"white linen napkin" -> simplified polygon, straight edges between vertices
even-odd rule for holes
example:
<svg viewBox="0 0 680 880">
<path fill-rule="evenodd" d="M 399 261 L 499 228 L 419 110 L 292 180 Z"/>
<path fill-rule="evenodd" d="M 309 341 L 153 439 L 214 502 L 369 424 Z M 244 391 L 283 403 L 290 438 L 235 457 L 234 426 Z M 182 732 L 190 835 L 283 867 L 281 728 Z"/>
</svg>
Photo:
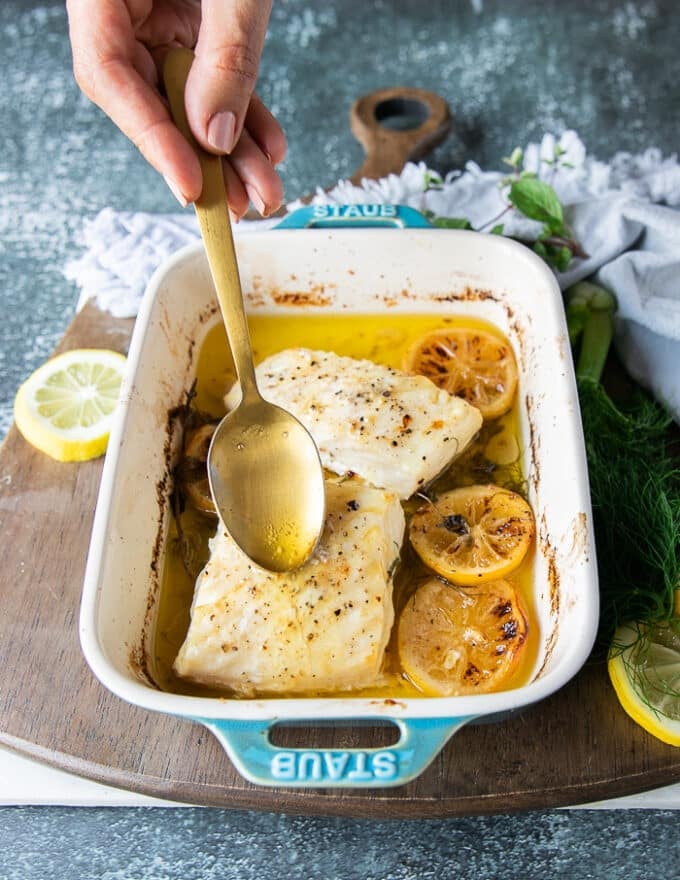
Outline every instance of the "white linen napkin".
<svg viewBox="0 0 680 880">
<path fill-rule="evenodd" d="M 614 292 L 618 301 L 615 343 L 628 372 L 667 406 L 680 423 L 680 209 L 680 166 L 675 155 L 665 158 L 653 147 L 638 155 L 619 153 L 607 164 L 588 156 L 576 132 L 566 132 L 558 139 L 547 133 L 539 144 L 530 144 L 524 152 L 523 166 L 551 184 L 566 209 L 566 220 L 589 257 L 572 261 L 566 272 L 556 274 L 562 289 L 590 275 Z M 107 208 L 84 226 L 84 255 L 66 265 L 65 274 L 81 288 L 80 303 L 90 298 L 117 317 L 134 316 L 151 273 L 175 250 L 199 237 L 194 214 L 155 215 L 139 213 L 117 213 Z M 317 204 L 393 203 L 406 205 L 441 216 L 467 217 L 474 228 L 486 231 L 499 219 L 506 235 L 533 237 L 540 226 L 508 209 L 499 183 L 508 173 L 503 171 L 484 171 L 472 162 L 440 179 L 423 164 L 408 163 L 401 173 L 357 186 L 342 180 L 329 192 L 318 189 L 312 201 Z M 276 221 L 242 222 L 235 229 L 237 236 L 275 225 Z"/>
</svg>

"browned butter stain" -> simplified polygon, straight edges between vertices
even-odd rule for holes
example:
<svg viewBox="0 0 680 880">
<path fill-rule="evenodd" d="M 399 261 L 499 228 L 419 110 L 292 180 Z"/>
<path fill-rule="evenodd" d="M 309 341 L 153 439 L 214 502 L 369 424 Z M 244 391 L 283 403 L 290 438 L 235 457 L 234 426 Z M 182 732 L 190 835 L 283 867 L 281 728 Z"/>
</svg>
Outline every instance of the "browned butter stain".
<svg viewBox="0 0 680 880">
<path fill-rule="evenodd" d="M 146 683 L 158 686 L 153 676 L 150 661 L 152 654 L 153 631 L 159 598 L 167 518 L 171 512 L 169 502 L 172 490 L 172 473 L 178 440 L 181 434 L 183 424 L 186 419 L 193 391 L 193 387 L 184 393 L 184 399 L 167 413 L 164 434 L 163 451 L 164 471 L 155 488 L 158 517 L 158 522 L 149 567 L 151 576 L 148 590 L 143 624 L 138 643 L 130 648 L 128 659 L 128 665 L 135 677 L 142 680 Z M 194 336 L 185 340 L 186 346 L 180 361 L 186 365 L 186 374 L 190 375 L 197 353 L 197 341 Z M 213 319 L 219 308 L 217 304 L 213 304 L 202 311 L 198 317 L 198 325 L 202 326 Z"/>
<path fill-rule="evenodd" d="M 328 286 L 321 282 L 303 290 L 293 291 L 289 291 L 271 290 L 271 299 L 279 306 L 290 306 L 294 307 L 307 306 L 321 307 L 331 305 L 333 301 L 333 294 L 329 290 Z"/>
</svg>

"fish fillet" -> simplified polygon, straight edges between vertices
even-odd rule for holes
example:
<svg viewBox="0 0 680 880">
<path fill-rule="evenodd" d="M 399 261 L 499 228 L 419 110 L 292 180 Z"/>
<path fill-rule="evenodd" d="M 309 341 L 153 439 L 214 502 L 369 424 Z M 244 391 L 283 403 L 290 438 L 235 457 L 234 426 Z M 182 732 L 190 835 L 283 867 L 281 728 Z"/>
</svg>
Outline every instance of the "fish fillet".
<svg viewBox="0 0 680 880">
<path fill-rule="evenodd" d="M 221 529 L 210 543 L 210 558 L 197 580 L 189 629 L 174 666 L 178 675 L 202 683 L 228 689 L 241 696 L 307 694 L 360 688 L 374 683 L 380 674 L 383 657 L 393 623 L 392 576 L 401 547 L 405 525 L 403 512 L 396 494 L 370 487 L 357 478 L 326 481 L 327 515 L 323 537 L 313 557 L 297 571 L 280 574 L 267 572 L 254 565 Z"/>
<path fill-rule="evenodd" d="M 461 399 L 450 395 L 425 377 L 408 375 L 389 367 L 328 352 L 303 349 L 287 349 L 264 360 L 256 369 L 259 388 L 265 398 L 294 414 L 311 433 L 318 447 L 323 465 L 337 474 L 354 472 L 376 487 L 386 488 L 405 500 L 440 473 L 469 443 L 481 427 L 482 417 L 477 409 Z M 235 385 L 225 398 L 230 409 L 238 403 L 241 389 Z"/>
</svg>

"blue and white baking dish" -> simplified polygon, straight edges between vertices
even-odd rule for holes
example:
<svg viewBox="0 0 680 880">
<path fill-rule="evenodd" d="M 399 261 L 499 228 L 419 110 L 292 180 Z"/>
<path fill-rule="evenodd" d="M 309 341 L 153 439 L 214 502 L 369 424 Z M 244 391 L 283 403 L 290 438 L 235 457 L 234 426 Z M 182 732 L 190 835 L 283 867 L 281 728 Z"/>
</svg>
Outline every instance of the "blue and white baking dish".
<svg viewBox="0 0 680 880">
<path fill-rule="evenodd" d="M 401 785 L 419 775 L 463 724 L 518 710 L 560 689 L 580 668 L 591 650 L 597 626 L 598 600 L 592 521 L 580 416 L 561 296 L 552 273 L 529 249 L 499 236 L 431 228 L 417 211 L 388 205 L 309 207 L 287 218 L 278 229 L 240 233 L 236 242 L 247 309 L 252 313 L 311 312 L 319 314 L 395 312 L 472 316 L 493 322 L 511 340 L 518 360 L 523 464 L 537 525 L 536 551 L 533 555 L 534 606 L 540 644 L 526 685 L 509 690 L 471 696 L 403 699 L 341 698 L 230 699 L 189 696 L 160 691 L 146 671 L 168 525 L 171 476 L 180 430 L 168 414 L 182 402 L 193 381 L 199 349 L 208 330 L 220 320 L 206 258 L 201 243 L 181 251 L 158 270 L 149 284 L 132 337 L 127 373 L 103 471 L 82 598 L 80 636 L 85 658 L 100 681 L 120 698 L 138 706 L 201 722 L 217 736 L 241 774 L 255 783 L 278 786 L 377 787 Z M 271 742 L 273 725 L 296 722 L 306 724 L 391 723 L 400 735 L 395 745 L 372 750 L 282 749 Z"/>
</svg>

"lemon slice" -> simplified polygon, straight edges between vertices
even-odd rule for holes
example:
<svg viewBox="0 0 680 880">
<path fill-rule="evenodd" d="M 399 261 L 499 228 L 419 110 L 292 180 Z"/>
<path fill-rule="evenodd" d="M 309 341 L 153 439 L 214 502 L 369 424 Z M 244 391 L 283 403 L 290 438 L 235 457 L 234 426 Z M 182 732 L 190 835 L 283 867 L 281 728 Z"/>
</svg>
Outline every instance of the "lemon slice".
<svg viewBox="0 0 680 880">
<path fill-rule="evenodd" d="M 102 455 L 106 450 L 112 417 L 117 403 L 126 360 L 124 356 L 116 352 L 102 349 L 75 349 L 56 356 L 37 369 L 19 388 L 14 403 L 14 416 L 16 425 L 26 440 L 41 451 L 59 461 L 83 461 Z"/>
<path fill-rule="evenodd" d="M 412 546 L 425 564 L 443 577 L 458 585 L 471 586 L 506 576 L 521 564 L 533 540 L 535 529 L 533 513 L 528 503 L 518 493 L 493 485 L 478 485 L 452 490 L 425 504 L 414 513 L 409 526 L 409 535 Z"/>
<path fill-rule="evenodd" d="M 187 434 L 184 444 L 184 454 L 178 469 L 179 482 L 188 503 L 203 514 L 217 515 L 210 488 L 207 470 L 207 456 L 211 440 L 216 428 L 216 423 L 207 423 L 193 430 Z"/>
<path fill-rule="evenodd" d="M 506 580 L 493 581 L 472 592 L 433 578 L 418 588 L 400 614 L 398 629 L 398 650 L 402 669 L 415 686 L 431 696 L 448 696 L 490 692 L 502 688 L 515 669 L 526 642 L 527 622 L 514 589 Z"/>
<path fill-rule="evenodd" d="M 491 331 L 462 327 L 439 328 L 426 334 L 415 343 L 405 356 L 404 367 L 406 372 L 422 374 L 452 395 L 461 397 L 480 410 L 484 419 L 493 419 L 508 411 L 512 405 L 517 387 L 518 377 L 517 365 L 511 345 L 504 337 Z"/>
<path fill-rule="evenodd" d="M 680 746 L 680 626 L 676 620 L 675 627 L 671 624 L 643 625 L 630 624 L 620 627 L 615 634 L 608 660 L 608 670 L 611 681 L 621 705 L 630 717 L 656 738 L 670 745 Z"/>
</svg>

